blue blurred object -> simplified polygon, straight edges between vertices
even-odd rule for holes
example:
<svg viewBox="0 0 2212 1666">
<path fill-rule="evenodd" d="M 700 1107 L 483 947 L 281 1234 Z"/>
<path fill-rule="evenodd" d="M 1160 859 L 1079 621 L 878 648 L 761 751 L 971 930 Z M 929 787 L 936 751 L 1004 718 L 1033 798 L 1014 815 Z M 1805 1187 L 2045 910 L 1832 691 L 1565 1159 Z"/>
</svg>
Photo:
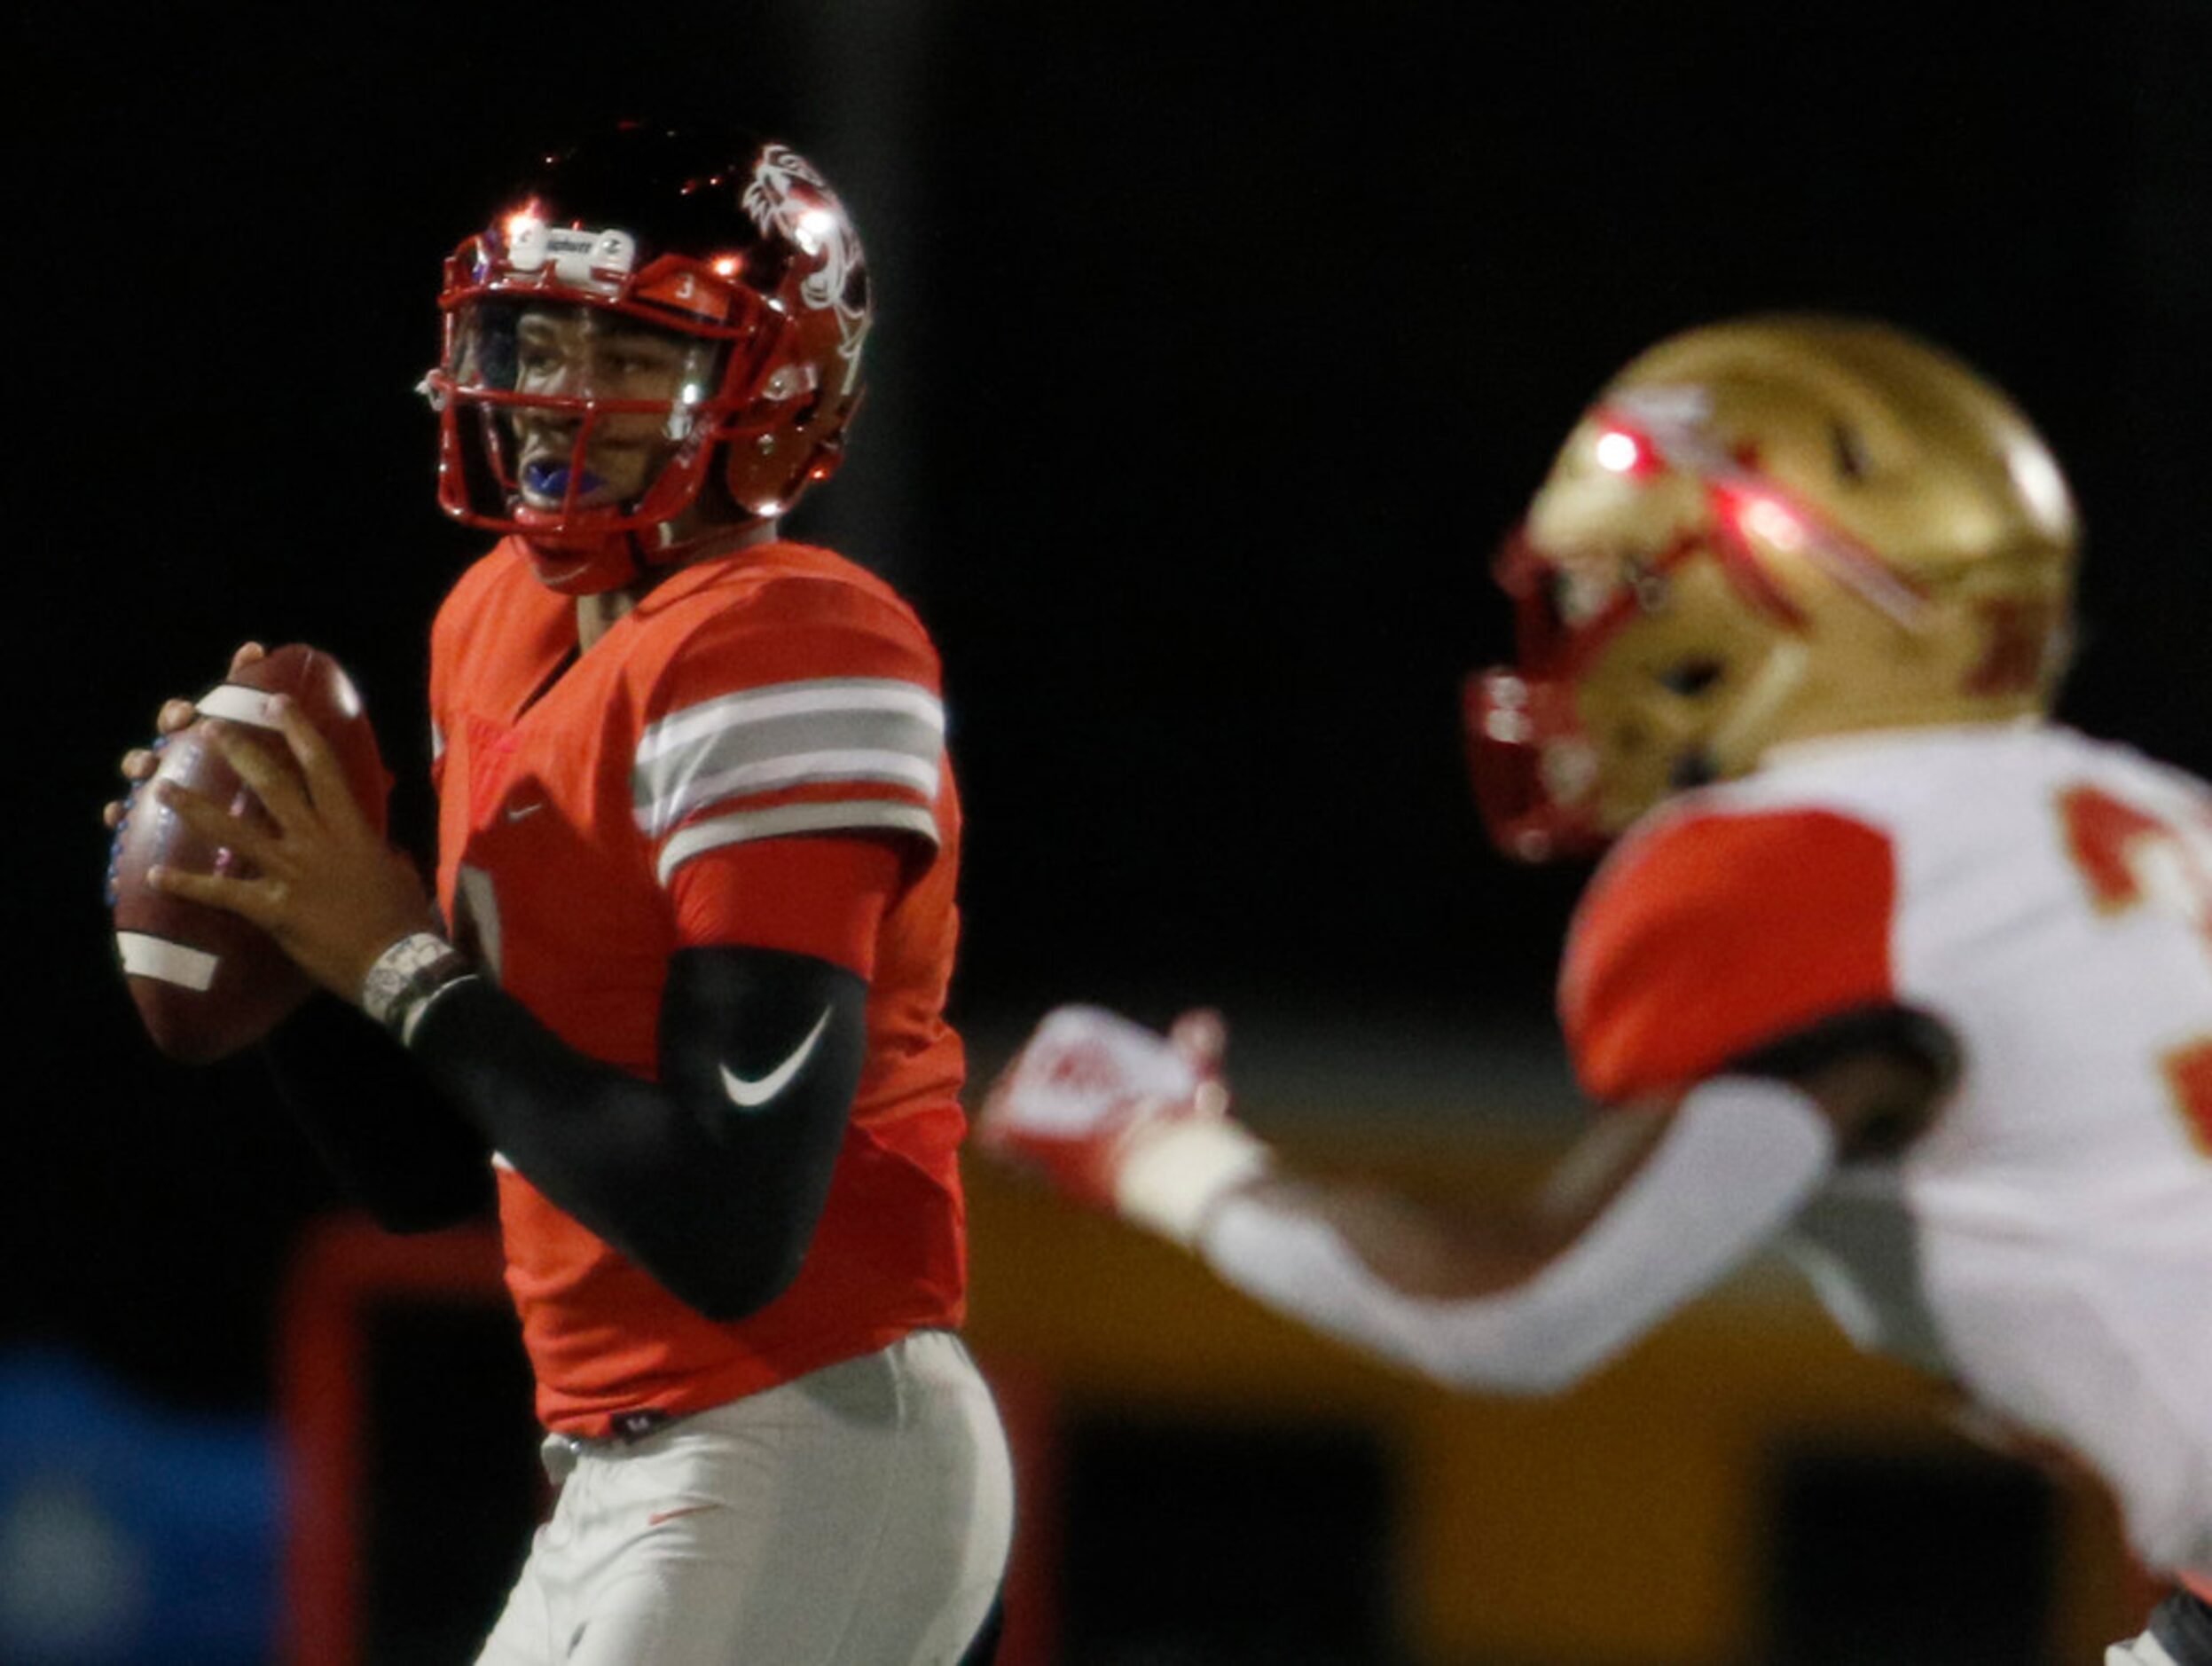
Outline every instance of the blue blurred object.
<svg viewBox="0 0 2212 1666">
<path fill-rule="evenodd" d="M 278 1599 L 280 1492 L 273 1432 L 263 1420 L 184 1415 L 147 1403 L 81 1359 L 59 1350 L 17 1349 L 0 1356 L 0 1660 L 20 1666 L 254 1666 L 271 1659 Z"/>
</svg>

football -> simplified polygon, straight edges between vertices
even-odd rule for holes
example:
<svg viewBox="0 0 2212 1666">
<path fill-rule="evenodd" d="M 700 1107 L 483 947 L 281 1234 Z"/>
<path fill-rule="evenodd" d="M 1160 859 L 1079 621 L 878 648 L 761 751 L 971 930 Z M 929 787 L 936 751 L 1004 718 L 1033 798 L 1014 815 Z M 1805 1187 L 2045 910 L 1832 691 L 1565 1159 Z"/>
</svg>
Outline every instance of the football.
<svg viewBox="0 0 2212 1666">
<path fill-rule="evenodd" d="M 149 781 L 133 790 L 111 846 L 107 892 L 120 965 L 145 1028 L 160 1051 L 182 1063 L 200 1064 L 225 1057 L 260 1039 L 308 996 L 311 984 L 265 932 L 232 914 L 157 892 L 146 884 L 147 869 L 160 864 L 198 872 L 251 873 L 235 853 L 211 845 L 157 801 Z M 380 833 L 385 829 L 390 782 L 357 692 L 337 661 L 314 648 L 294 643 L 237 671 L 199 699 L 197 719 L 162 745 L 154 781 L 172 781 L 247 817 L 263 818 L 260 805 L 211 740 L 210 721 L 228 722 L 299 774 L 267 705 L 272 695 L 287 695 L 335 750 L 357 803 Z"/>
</svg>

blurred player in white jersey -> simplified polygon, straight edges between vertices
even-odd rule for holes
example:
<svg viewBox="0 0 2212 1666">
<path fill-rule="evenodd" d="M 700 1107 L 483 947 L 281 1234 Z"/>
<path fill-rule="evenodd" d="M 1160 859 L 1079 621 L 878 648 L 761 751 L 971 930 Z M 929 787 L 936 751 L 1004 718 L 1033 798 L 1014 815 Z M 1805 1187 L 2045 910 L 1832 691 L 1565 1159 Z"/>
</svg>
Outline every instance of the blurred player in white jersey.
<svg viewBox="0 0 2212 1666">
<path fill-rule="evenodd" d="M 2077 1456 L 2112 1489 L 2137 1555 L 2177 1588 L 2112 1662 L 2212 1663 L 2212 791 L 2197 780 L 2049 720 L 2069 642 L 2076 518 L 2060 469 L 2021 413 L 1956 359 L 1881 324 L 1778 317 L 1694 329 L 1640 356 L 1603 391 L 1568 440 L 1498 570 L 1518 613 L 1519 663 L 1471 681 L 1467 712 L 1479 798 L 1501 845 L 1528 860 L 1612 846 L 1575 913 L 1558 999 L 1577 1076 L 1605 1111 L 1557 1183 L 1522 1215 L 1439 1212 L 1290 1173 L 1224 1112 L 1219 1023 L 1199 1015 L 1165 1039 L 1094 1008 L 1052 1013 L 995 1087 L 984 1120 L 990 1148 L 1192 1249 L 1228 1282 L 1308 1324 L 1455 1387 L 1518 1394 L 1557 1390 L 1600 1365 L 1769 1241 L 1787 1246 L 1853 1338 L 1952 1378 L 1991 1420 Z"/>
</svg>

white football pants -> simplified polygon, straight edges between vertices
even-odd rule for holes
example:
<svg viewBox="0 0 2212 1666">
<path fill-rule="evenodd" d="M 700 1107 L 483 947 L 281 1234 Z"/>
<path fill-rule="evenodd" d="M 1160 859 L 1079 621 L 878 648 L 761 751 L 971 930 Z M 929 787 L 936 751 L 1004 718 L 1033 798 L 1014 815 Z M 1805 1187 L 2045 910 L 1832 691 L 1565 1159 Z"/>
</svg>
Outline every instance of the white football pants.
<svg viewBox="0 0 2212 1666">
<path fill-rule="evenodd" d="M 1013 1527 L 1011 1468 L 1002 1428 L 985 1385 L 957 1337 L 925 1330 L 879 1351 L 674 1422 L 632 1444 L 547 1438 L 545 1466 L 561 1489 L 477 1666 L 953 1666 L 981 1628 L 1002 1580 Z"/>
</svg>

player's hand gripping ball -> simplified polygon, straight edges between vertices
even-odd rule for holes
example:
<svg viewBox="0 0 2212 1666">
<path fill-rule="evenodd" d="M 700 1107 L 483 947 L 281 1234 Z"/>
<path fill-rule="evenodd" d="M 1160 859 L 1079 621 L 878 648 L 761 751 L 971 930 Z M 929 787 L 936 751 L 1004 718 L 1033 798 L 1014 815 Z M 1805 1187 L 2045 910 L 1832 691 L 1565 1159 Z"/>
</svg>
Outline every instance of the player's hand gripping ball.
<svg viewBox="0 0 2212 1666">
<path fill-rule="evenodd" d="M 217 1060 L 259 1040 L 307 998 L 313 984 L 265 931 L 233 913 L 155 891 L 145 877 L 153 867 L 251 876 L 240 857 L 196 832 L 161 801 L 153 783 L 171 781 L 266 827 L 267 817 L 215 742 L 215 724 L 227 724 L 295 775 L 300 774 L 268 708 L 271 695 L 287 695 L 335 752 L 356 802 L 380 835 L 385 828 L 390 781 L 357 690 L 337 662 L 320 650 L 295 643 L 261 656 L 241 650 L 226 680 L 201 697 L 189 726 L 156 742 L 158 768 L 136 782 L 114 824 L 107 890 L 121 966 L 147 1032 L 163 1054 L 189 1065 Z"/>
</svg>

